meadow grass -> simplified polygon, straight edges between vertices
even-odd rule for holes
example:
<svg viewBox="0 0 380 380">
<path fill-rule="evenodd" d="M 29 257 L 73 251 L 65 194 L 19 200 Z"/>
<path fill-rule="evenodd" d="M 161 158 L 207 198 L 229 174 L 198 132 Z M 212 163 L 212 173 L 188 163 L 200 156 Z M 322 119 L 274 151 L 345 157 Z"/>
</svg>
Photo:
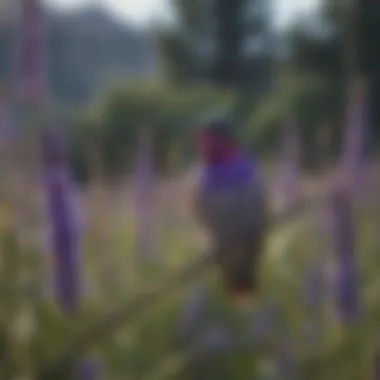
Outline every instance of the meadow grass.
<svg viewBox="0 0 380 380">
<path fill-rule="evenodd" d="M 380 307 L 377 284 L 379 239 L 376 227 L 380 221 L 376 206 L 356 209 L 357 250 L 361 277 L 361 298 L 363 306 L 363 316 L 358 326 L 343 330 L 336 320 L 334 312 L 334 292 L 330 271 L 335 257 L 325 229 L 323 233 L 323 210 L 302 216 L 270 234 L 260 272 L 261 288 L 256 311 L 244 317 L 232 307 L 221 288 L 216 268 L 211 268 L 194 279 L 193 283 L 203 284 L 206 300 L 201 316 L 187 337 L 179 336 L 178 331 L 182 308 L 192 284 L 167 290 L 153 306 L 104 339 L 95 339 L 89 353 L 99 355 L 104 363 L 104 379 L 235 379 L 239 380 L 274 378 L 280 347 L 287 342 L 292 342 L 287 350 L 293 352 L 300 379 L 334 379 L 339 376 L 344 379 L 361 380 L 368 377 L 358 377 L 358 366 L 369 376 L 371 351 L 377 343 Z M 165 191 L 158 191 L 154 242 L 157 257 L 150 262 L 137 257 L 135 250 L 132 200 L 127 189 L 116 192 L 107 188 L 102 191 L 103 199 L 92 197 L 90 190 L 82 194 L 80 203 L 82 215 L 81 240 L 83 295 L 81 311 L 73 318 L 63 318 L 52 298 L 46 270 L 50 267 L 49 252 L 41 239 L 45 235 L 44 220 L 37 222 L 39 239 L 32 239 L 21 245 L 7 204 L 3 204 L 0 214 L 0 233 L 2 252 L 0 264 L 2 287 L 1 307 L 2 325 L 2 378 L 13 378 L 15 373 L 32 374 L 47 365 L 84 328 L 125 301 L 153 288 L 193 261 L 203 249 L 193 224 L 180 211 L 182 199 L 180 193 L 163 202 Z M 327 289 L 320 306 L 311 314 L 305 307 L 302 296 L 305 274 L 309 264 L 316 257 L 322 258 Z M 264 319 L 267 329 L 257 323 L 256 318 L 269 305 L 274 306 Z M 305 332 L 311 322 L 316 321 L 317 338 L 313 340 Z M 209 352 L 201 347 L 207 339 L 216 339 L 215 348 Z M 222 339 L 218 335 L 220 331 L 225 332 Z M 230 342 L 230 347 L 224 343 L 223 339 Z"/>
</svg>

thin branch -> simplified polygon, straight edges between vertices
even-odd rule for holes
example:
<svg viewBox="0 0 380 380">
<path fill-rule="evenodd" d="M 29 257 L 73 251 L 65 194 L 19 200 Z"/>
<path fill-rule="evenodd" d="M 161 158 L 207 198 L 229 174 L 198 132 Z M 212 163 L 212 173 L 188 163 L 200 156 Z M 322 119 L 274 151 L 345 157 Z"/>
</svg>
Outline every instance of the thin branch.
<svg viewBox="0 0 380 380">
<path fill-rule="evenodd" d="M 70 371 L 76 360 L 89 346 L 112 334 L 122 326 L 138 316 L 151 306 L 164 295 L 168 295 L 173 288 L 177 290 L 180 286 L 184 286 L 201 274 L 201 272 L 208 268 L 212 261 L 211 256 L 206 254 L 190 265 L 186 267 L 154 289 L 127 302 L 117 310 L 112 312 L 107 315 L 102 317 L 77 336 L 71 344 L 65 349 L 63 353 L 52 365 L 37 376 L 36 379 L 41 380 L 52 380 L 67 379 L 67 371 Z M 313 199 L 306 199 L 301 201 L 292 208 L 270 218 L 269 233 L 306 212 L 312 212 L 320 203 L 321 195 Z"/>
</svg>

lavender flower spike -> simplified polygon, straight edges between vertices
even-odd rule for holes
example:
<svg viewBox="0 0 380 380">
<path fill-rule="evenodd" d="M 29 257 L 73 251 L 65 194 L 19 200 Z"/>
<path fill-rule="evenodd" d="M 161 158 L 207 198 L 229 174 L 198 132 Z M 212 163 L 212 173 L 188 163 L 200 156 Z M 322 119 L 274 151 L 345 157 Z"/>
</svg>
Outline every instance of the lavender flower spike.
<svg viewBox="0 0 380 380">
<path fill-rule="evenodd" d="M 346 123 L 345 133 L 343 137 L 343 150 L 341 156 L 341 165 L 343 178 L 350 191 L 355 195 L 361 189 L 362 192 L 363 184 L 367 180 L 366 176 L 365 148 L 368 142 L 369 132 L 369 113 L 367 101 L 368 101 L 368 84 L 363 78 L 359 78 L 354 82 L 349 96 L 347 108 Z"/>
<path fill-rule="evenodd" d="M 56 130 L 48 128 L 44 131 L 42 137 L 42 155 L 44 180 L 48 211 L 48 215 L 51 232 L 51 242 L 54 255 L 53 264 L 54 268 L 53 273 L 55 296 L 57 301 L 60 306 L 63 313 L 67 314 L 71 314 L 75 313 L 78 307 L 79 299 L 79 279 L 78 232 L 74 212 L 71 184 L 66 161 L 66 155 L 61 138 Z"/>
<path fill-rule="evenodd" d="M 357 320 L 359 312 L 359 302 L 358 293 L 359 289 L 357 267 L 355 252 L 354 231 L 351 206 L 349 193 L 347 189 L 338 188 L 333 191 L 331 198 L 331 205 L 333 228 L 332 232 L 335 245 L 337 267 L 336 280 L 336 291 L 338 312 L 340 318 L 343 323 L 351 323 Z"/>
<path fill-rule="evenodd" d="M 191 289 L 188 295 L 185 300 L 183 307 L 180 314 L 179 321 L 178 331 L 177 332 L 180 338 L 186 338 L 192 335 L 200 324 L 202 320 L 204 313 L 206 305 L 206 291 L 203 286 L 198 285 Z"/>
<path fill-rule="evenodd" d="M 270 339 L 270 335 L 273 330 L 279 325 L 279 318 L 278 311 L 275 306 L 271 301 L 265 304 L 256 312 L 254 314 L 251 321 L 251 334 L 252 340 L 255 344 L 259 345 L 266 344 Z"/>
<path fill-rule="evenodd" d="M 305 277 L 303 289 L 303 302 L 307 316 L 307 320 L 305 321 L 304 328 L 305 340 L 309 341 L 309 346 L 313 348 L 318 346 L 322 339 L 323 327 L 323 322 L 322 318 L 323 314 L 323 307 L 325 292 L 324 264 L 321 258 L 315 258 L 311 260 Z"/>
<path fill-rule="evenodd" d="M 5 88 L 0 85 L 0 153 L 7 149 L 8 145 L 11 141 L 12 124 L 11 111 L 11 104 L 10 100 L 7 95 Z"/>
<path fill-rule="evenodd" d="M 305 278 L 305 283 L 303 288 L 304 292 L 303 294 L 304 304 L 307 309 L 311 312 L 313 312 L 320 309 L 323 300 L 325 289 L 324 269 L 322 260 L 319 258 L 317 259 L 313 259 L 308 268 Z"/>
<path fill-rule="evenodd" d="M 278 169 L 278 177 L 276 186 L 276 193 L 277 191 L 280 205 L 279 208 L 287 207 L 296 202 L 300 194 L 299 173 L 298 175 L 299 167 L 299 139 L 295 122 L 291 119 L 286 126 L 284 133 L 284 140 L 283 142 L 281 162 Z"/>
<path fill-rule="evenodd" d="M 375 380 L 380 380 L 380 351 L 379 347 L 376 347 L 375 351 L 374 349 L 373 364 L 373 374 L 372 379 Z"/>
<path fill-rule="evenodd" d="M 293 347 L 292 343 L 291 343 L 290 339 L 285 339 L 282 341 L 278 342 L 277 351 L 275 360 L 276 370 L 276 380 L 296 380 L 298 377 L 297 364 L 295 358 Z"/>
<path fill-rule="evenodd" d="M 76 379 L 77 380 L 95 380 L 100 379 L 101 375 L 101 370 L 102 364 L 98 358 L 91 356 L 85 356 L 80 362 L 77 368 Z"/>
<path fill-rule="evenodd" d="M 45 69 L 44 54 L 44 46 L 45 42 L 43 13 L 41 0 L 21 0 L 21 16 L 19 28 L 19 44 L 17 52 L 17 61 L 16 66 L 18 70 L 17 77 L 19 78 L 18 87 L 19 96 L 25 101 L 39 102 L 43 95 L 45 83 L 44 73 Z"/>
<path fill-rule="evenodd" d="M 236 342 L 230 332 L 221 326 L 215 325 L 209 327 L 201 337 L 196 347 L 197 354 L 202 355 L 211 355 L 217 352 L 224 351 L 228 351 L 234 349 L 236 346 Z"/>
<path fill-rule="evenodd" d="M 152 258 L 154 243 L 154 227 L 153 223 L 154 219 L 153 211 L 154 205 L 154 166 L 152 150 L 152 138 L 149 132 L 144 129 L 139 138 L 138 145 L 139 143 L 136 159 L 133 183 L 135 200 L 134 201 L 136 236 L 136 247 L 137 255 L 141 258 Z"/>
</svg>

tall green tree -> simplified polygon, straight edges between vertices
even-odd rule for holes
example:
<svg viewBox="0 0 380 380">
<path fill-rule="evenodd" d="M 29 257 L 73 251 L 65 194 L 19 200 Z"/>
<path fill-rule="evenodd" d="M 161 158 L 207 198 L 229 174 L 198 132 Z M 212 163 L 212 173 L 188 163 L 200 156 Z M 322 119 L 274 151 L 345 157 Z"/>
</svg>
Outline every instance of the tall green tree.
<svg viewBox="0 0 380 380">
<path fill-rule="evenodd" d="M 176 17 L 175 25 L 161 34 L 160 46 L 165 66 L 170 79 L 176 81 L 184 83 L 204 81 L 208 81 L 227 87 L 238 89 L 250 87 L 259 90 L 268 85 L 270 75 L 269 68 L 273 50 L 270 18 L 271 14 L 268 1 L 260 0 L 174 0 L 172 4 L 174 8 Z"/>
<path fill-rule="evenodd" d="M 320 32 L 312 34 L 308 25 L 298 28 L 293 34 L 293 59 L 297 68 L 306 71 L 311 71 L 320 75 L 329 81 L 331 88 L 331 93 L 335 94 L 336 101 L 332 110 L 334 124 L 341 125 L 343 121 L 345 93 L 346 87 L 353 75 L 365 75 L 370 81 L 369 97 L 370 121 L 373 127 L 373 131 L 375 138 L 371 141 L 378 141 L 380 137 L 380 112 L 377 106 L 380 100 L 380 47 L 376 41 L 380 31 L 380 4 L 375 0 L 354 0 L 350 3 L 343 3 L 339 5 L 335 2 L 324 0 L 321 7 Z"/>
</svg>

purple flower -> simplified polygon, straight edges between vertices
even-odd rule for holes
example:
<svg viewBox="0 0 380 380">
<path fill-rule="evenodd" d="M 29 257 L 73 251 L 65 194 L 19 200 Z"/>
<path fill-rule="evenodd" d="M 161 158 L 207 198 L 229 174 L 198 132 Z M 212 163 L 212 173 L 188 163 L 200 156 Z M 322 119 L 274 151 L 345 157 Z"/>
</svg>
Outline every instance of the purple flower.
<svg viewBox="0 0 380 380">
<path fill-rule="evenodd" d="M 325 290 L 324 269 L 320 259 L 315 259 L 310 265 L 307 271 L 304 285 L 303 289 L 304 293 L 304 304 L 307 309 L 311 311 L 319 310 L 323 301 L 324 292 Z"/>
<path fill-rule="evenodd" d="M 102 364 L 99 358 L 91 356 L 85 356 L 80 362 L 77 368 L 77 372 L 76 377 L 77 380 L 93 380 L 100 379 L 101 375 L 101 372 Z"/>
<path fill-rule="evenodd" d="M 181 311 L 179 319 L 178 334 L 181 338 L 187 337 L 192 334 L 193 334 L 197 327 L 200 323 L 204 314 L 206 303 L 206 292 L 203 286 L 197 286 L 190 290 L 190 291 L 184 302 L 183 308 Z"/>
<path fill-rule="evenodd" d="M 368 110 L 367 97 L 368 87 L 366 82 L 361 79 L 356 82 L 350 94 L 350 98 L 347 106 L 346 125 L 345 133 L 343 137 L 343 149 L 341 159 L 341 164 L 345 181 L 348 186 L 350 191 L 355 192 L 359 188 L 363 187 L 364 176 L 366 171 L 363 167 L 364 162 L 365 150 L 369 135 L 369 122 L 368 118 L 369 114 Z"/>
<path fill-rule="evenodd" d="M 44 36 L 43 15 L 41 1 L 37 0 L 21 0 L 21 12 L 19 40 L 17 63 L 18 71 L 20 96 L 25 100 L 38 100 L 42 94 L 44 83 Z"/>
<path fill-rule="evenodd" d="M 377 348 L 375 351 L 373 361 L 373 380 L 380 380 L 380 351 L 378 347 Z"/>
<path fill-rule="evenodd" d="M 65 152 L 62 140 L 57 131 L 53 129 L 47 129 L 43 132 L 42 139 L 42 153 L 43 171 L 45 183 L 45 192 L 47 200 L 48 214 L 51 231 L 51 242 L 54 253 L 54 272 L 53 270 L 54 287 L 57 301 L 64 313 L 73 313 L 78 309 L 79 295 L 79 276 L 78 233 L 74 212 L 73 196 L 70 177 L 68 171 Z"/>
<path fill-rule="evenodd" d="M 253 341 L 260 344 L 265 343 L 275 327 L 278 323 L 278 315 L 275 306 L 269 303 L 267 305 L 263 305 L 254 315 L 252 319 L 251 329 L 252 337 Z"/>
<path fill-rule="evenodd" d="M 359 288 L 358 280 L 357 265 L 355 255 L 354 230 L 351 206 L 350 198 L 347 189 L 338 188 L 331 194 L 331 205 L 333 228 L 332 235 L 334 239 L 337 265 L 336 282 L 336 291 L 339 316 L 343 322 L 352 322 L 356 321 L 359 311 L 358 286 Z"/>
<path fill-rule="evenodd" d="M 3 151 L 8 145 L 12 136 L 11 137 L 12 130 L 11 109 L 10 102 L 6 98 L 5 94 L 0 93 L 0 151 Z"/>
<path fill-rule="evenodd" d="M 136 235 L 136 248 L 138 257 L 151 257 L 153 252 L 154 240 L 154 234 L 153 221 L 154 217 L 153 213 L 154 203 L 154 187 L 155 183 L 154 164 L 152 149 L 152 142 L 150 134 L 145 130 L 140 137 L 138 149 L 135 163 L 133 185 L 134 185 L 135 205 Z"/>
<path fill-rule="evenodd" d="M 288 205 L 295 202 L 298 198 L 300 194 L 299 181 L 299 149 L 299 140 L 295 123 L 293 121 L 289 121 L 285 130 L 283 144 L 281 161 L 279 167 L 278 182 L 276 185 L 279 189 L 282 204 Z"/>
<path fill-rule="evenodd" d="M 215 325 L 208 328 L 203 334 L 196 345 L 196 349 L 198 354 L 203 355 L 209 355 L 217 352 L 224 351 L 228 351 L 236 347 L 236 342 L 232 334 L 222 327 L 217 325 Z"/>
<path fill-rule="evenodd" d="M 293 380 L 297 379 L 297 369 L 295 357 L 293 349 L 293 345 L 291 344 L 290 340 L 285 340 L 278 343 L 276 355 L 275 359 L 276 373 L 276 379 L 281 380 Z"/>
<path fill-rule="evenodd" d="M 303 294 L 304 305 L 307 313 L 307 319 L 304 325 L 304 331 L 305 337 L 310 343 L 314 341 L 314 346 L 320 342 L 322 324 L 321 313 L 323 309 L 323 303 L 325 291 L 325 277 L 324 268 L 321 258 L 313 259 L 309 267 L 304 281 Z"/>
</svg>

